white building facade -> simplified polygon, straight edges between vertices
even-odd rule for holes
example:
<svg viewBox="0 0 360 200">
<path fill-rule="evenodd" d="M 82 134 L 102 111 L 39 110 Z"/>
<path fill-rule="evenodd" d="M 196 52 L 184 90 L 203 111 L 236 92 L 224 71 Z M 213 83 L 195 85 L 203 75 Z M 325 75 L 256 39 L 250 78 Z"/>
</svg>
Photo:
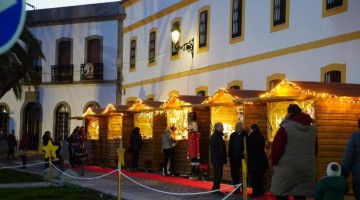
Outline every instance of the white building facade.
<svg viewBox="0 0 360 200">
<path fill-rule="evenodd" d="M 248 90 L 266 90 L 272 88 L 279 80 L 286 79 L 296 81 L 302 81 L 354 83 L 360 83 L 360 11 L 360 2 L 356 0 L 324 0 L 314 1 L 310 0 L 300 1 L 280 0 L 256 1 L 244 0 L 225 0 L 219 1 L 203 0 L 128 0 L 123 3 L 127 16 L 124 21 L 123 38 L 123 91 L 122 104 L 128 103 L 138 98 L 142 99 L 167 100 L 171 93 L 183 95 L 211 95 L 220 88 L 234 88 Z M 170 31 L 175 26 L 181 30 L 179 44 L 180 46 L 194 38 L 194 57 L 186 51 L 176 51 L 173 47 Z"/>
<path fill-rule="evenodd" d="M 20 100 L 16 100 L 12 91 L 10 91 L 0 99 L 1 115 L 1 129 L 5 132 L 14 129 L 18 139 L 21 132 L 27 132 L 31 138 L 30 150 L 41 153 L 41 137 L 45 131 L 50 131 L 54 140 L 58 141 L 67 137 L 75 127 L 85 125 L 79 120 L 71 120 L 71 116 L 80 116 L 90 107 L 105 107 L 110 103 L 116 104 L 118 99 L 117 92 L 119 86 L 117 82 L 119 61 L 121 57 L 121 41 L 118 36 L 122 29 L 122 21 L 125 16 L 124 10 L 120 2 L 117 2 L 48 9 L 27 11 L 27 27 L 39 41 L 46 60 L 39 60 L 39 56 L 31 52 L 31 48 L 26 47 L 39 73 L 41 73 L 42 82 L 36 89 L 23 86 L 25 96 Z"/>
</svg>

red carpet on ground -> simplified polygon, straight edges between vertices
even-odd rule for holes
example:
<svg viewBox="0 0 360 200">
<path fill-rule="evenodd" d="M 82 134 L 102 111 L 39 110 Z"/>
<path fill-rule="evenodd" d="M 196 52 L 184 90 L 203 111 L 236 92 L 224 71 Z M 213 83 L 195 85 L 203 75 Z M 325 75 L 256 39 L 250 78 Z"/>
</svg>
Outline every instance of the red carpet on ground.
<svg viewBox="0 0 360 200">
<path fill-rule="evenodd" d="M 125 170 L 121 171 L 126 175 L 130 177 L 139 177 L 171 183 L 178 184 L 191 187 L 196 188 L 207 190 L 211 190 L 212 186 L 212 182 L 199 180 L 194 180 L 187 178 L 180 177 L 164 176 L 158 174 L 152 173 L 137 172 L 133 172 Z M 85 171 L 94 171 L 106 174 L 111 172 L 115 170 L 115 169 L 110 168 L 106 168 L 95 166 L 85 166 Z M 234 188 L 229 185 L 225 184 L 221 184 L 221 192 L 230 193 Z M 255 198 L 258 200 L 275 200 L 276 198 L 272 195 L 270 193 L 266 193 L 263 197 Z M 252 190 L 253 189 L 249 188 L 247 190 L 247 194 L 251 196 Z M 82 168 L 80 167 L 75 167 L 75 169 L 79 170 Z M 117 170 L 114 174 L 118 174 Z"/>
</svg>

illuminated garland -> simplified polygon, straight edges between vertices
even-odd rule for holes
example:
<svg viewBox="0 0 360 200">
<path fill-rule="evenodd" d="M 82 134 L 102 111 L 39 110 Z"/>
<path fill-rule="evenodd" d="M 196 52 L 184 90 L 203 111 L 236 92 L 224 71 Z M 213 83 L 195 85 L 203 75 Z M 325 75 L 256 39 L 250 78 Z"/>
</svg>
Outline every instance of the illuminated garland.
<svg viewBox="0 0 360 200">
<path fill-rule="evenodd" d="M 112 111 L 116 111 L 116 110 L 115 106 L 110 103 L 109 103 L 106 108 L 102 113 L 102 114 L 106 114 Z"/>
<path fill-rule="evenodd" d="M 210 96 L 205 100 L 201 103 L 203 104 L 207 104 L 212 102 L 212 100 L 216 98 L 220 95 L 226 96 L 227 97 L 233 100 L 235 100 L 235 98 L 230 94 L 229 93 L 227 90 L 228 89 L 223 88 L 220 88 L 219 90 L 214 93 L 214 94 Z"/>
<path fill-rule="evenodd" d="M 93 115 L 96 113 L 94 112 L 93 111 L 90 106 L 82 116 L 83 117 L 85 117 L 89 115 Z"/>
<path fill-rule="evenodd" d="M 128 110 L 148 110 L 152 108 L 144 104 L 144 102 L 140 99 L 138 98 L 135 102 Z"/>
<path fill-rule="evenodd" d="M 165 103 L 160 106 L 160 108 L 169 108 L 170 101 L 171 102 L 179 102 L 180 105 L 190 105 L 190 103 L 180 100 L 178 95 L 174 94 L 172 94 L 170 98 Z"/>
<path fill-rule="evenodd" d="M 345 103 L 351 103 L 356 104 L 360 103 L 360 98 L 356 98 L 344 96 L 339 96 L 326 93 L 316 93 L 315 91 L 305 90 L 304 90 L 299 86 L 294 83 L 285 79 L 281 82 L 274 88 L 272 90 L 261 95 L 260 94 L 260 98 L 264 98 L 274 96 L 278 91 L 282 89 L 282 88 L 285 84 L 288 85 L 294 89 L 298 91 L 302 94 L 308 95 L 312 96 L 316 98 L 320 98 L 328 100 L 337 101 Z"/>
</svg>

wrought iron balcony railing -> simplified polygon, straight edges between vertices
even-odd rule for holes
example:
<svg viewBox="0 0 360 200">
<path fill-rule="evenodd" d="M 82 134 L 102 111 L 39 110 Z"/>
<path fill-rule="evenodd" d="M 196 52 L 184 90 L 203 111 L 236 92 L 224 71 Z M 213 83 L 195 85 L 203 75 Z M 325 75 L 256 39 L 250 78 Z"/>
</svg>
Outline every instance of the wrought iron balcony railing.
<svg viewBox="0 0 360 200">
<path fill-rule="evenodd" d="M 86 64 L 81 64 L 81 75 L 80 79 L 83 80 L 103 80 L 103 63 L 84 63 Z"/>
<path fill-rule="evenodd" d="M 60 65 L 52 65 L 51 68 L 51 82 L 73 82 L 73 64 L 64 64 Z"/>
</svg>

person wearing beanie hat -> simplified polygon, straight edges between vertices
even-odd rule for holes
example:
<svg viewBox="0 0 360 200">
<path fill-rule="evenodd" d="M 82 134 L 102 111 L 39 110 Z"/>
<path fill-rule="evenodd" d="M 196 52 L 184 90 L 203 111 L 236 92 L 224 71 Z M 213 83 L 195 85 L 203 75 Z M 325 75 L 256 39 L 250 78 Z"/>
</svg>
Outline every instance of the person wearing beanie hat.
<svg viewBox="0 0 360 200">
<path fill-rule="evenodd" d="M 341 176 L 341 168 L 339 164 L 335 162 L 330 162 L 332 163 L 329 163 L 326 170 L 327 176 L 321 178 L 315 189 L 314 194 L 314 199 L 317 200 L 343 200 L 345 194 L 347 190 L 347 187 L 345 178 Z"/>
</svg>

